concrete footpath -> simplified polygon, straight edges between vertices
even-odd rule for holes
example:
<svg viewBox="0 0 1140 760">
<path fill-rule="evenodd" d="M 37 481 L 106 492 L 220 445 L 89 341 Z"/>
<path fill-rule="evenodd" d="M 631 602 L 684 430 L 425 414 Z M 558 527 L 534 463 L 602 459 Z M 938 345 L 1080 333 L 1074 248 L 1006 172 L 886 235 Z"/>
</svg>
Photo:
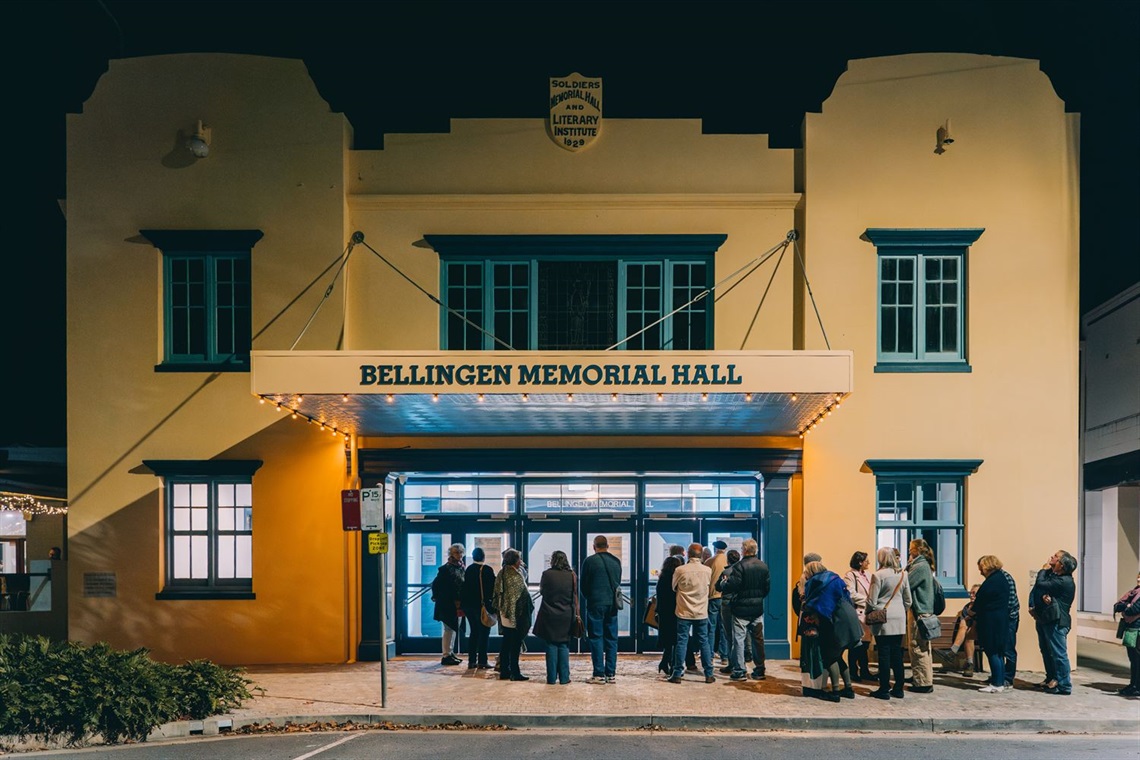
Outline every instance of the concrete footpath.
<svg viewBox="0 0 1140 760">
<path fill-rule="evenodd" d="M 967 679 L 956 673 L 935 673 L 935 691 L 883 702 L 866 696 L 876 685 L 866 683 L 855 684 L 856 698 L 834 703 L 802 697 L 797 661 L 769 661 L 765 681 L 733 682 L 718 672 L 715 684 L 706 684 L 698 674 L 687 674 L 682 684 L 668 684 L 656 670 L 656 656 L 619 655 L 617 683 L 610 685 L 587 684 L 591 669 L 588 655 L 572 656 L 570 684 L 546 685 L 544 660 L 540 654 L 523 655 L 522 668 L 530 682 L 500 682 L 493 671 L 466 670 L 466 665 L 441 666 L 437 657 L 399 657 L 388 664 L 388 706 L 381 708 L 380 663 L 248 667 L 246 673 L 259 694 L 233 713 L 204 721 L 170 723 L 156 730 L 152 739 L 236 731 L 253 726 L 323 723 L 438 725 L 455 723 L 516 728 L 546 728 L 841 731 L 1140 733 L 1140 699 L 1123 698 L 1115 693 L 1127 683 L 1127 660 L 1121 646 L 1082 639 L 1071 696 L 1047 695 L 1033 687 L 1044 679 L 1041 673 L 1019 672 L 1014 692 L 980 694 L 986 674 Z"/>
</svg>

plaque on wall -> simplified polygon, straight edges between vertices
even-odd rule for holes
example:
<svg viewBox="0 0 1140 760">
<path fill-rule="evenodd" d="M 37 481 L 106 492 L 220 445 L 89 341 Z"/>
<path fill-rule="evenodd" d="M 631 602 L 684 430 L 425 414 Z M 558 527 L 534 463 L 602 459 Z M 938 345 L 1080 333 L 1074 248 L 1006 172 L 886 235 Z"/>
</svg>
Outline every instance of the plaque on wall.
<svg viewBox="0 0 1140 760">
<path fill-rule="evenodd" d="M 550 106 L 549 133 L 553 141 L 565 150 L 576 152 L 591 145 L 599 137 L 602 123 L 602 79 L 582 76 L 576 72 L 566 76 L 550 78 Z"/>
<path fill-rule="evenodd" d="M 83 576 L 83 597 L 106 598 L 112 598 L 117 597 L 117 581 L 115 572 L 85 572 Z"/>
</svg>

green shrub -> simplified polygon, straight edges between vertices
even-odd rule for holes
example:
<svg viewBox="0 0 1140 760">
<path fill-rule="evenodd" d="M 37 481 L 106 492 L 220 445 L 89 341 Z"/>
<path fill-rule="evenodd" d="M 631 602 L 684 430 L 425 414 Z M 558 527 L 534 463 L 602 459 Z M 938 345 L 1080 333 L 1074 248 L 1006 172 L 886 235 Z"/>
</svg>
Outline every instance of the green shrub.
<svg viewBox="0 0 1140 760">
<path fill-rule="evenodd" d="M 43 637 L 0 636 L 0 736 L 33 737 L 47 741 L 62 740 L 74 745 L 96 734 L 112 744 L 123 740 L 143 741 L 155 727 L 176 719 L 201 719 L 231 710 L 251 697 L 241 671 L 198 659 L 176 667 L 150 660 L 147 650 L 120 651 L 102 643 L 90 646 L 74 643 L 54 643 Z"/>
</svg>

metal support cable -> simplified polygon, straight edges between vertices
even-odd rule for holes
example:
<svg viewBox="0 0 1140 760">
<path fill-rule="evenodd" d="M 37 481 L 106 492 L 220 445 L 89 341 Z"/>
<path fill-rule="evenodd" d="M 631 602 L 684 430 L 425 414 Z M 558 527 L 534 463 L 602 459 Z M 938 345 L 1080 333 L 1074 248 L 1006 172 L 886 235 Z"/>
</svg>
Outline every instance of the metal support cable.
<svg viewBox="0 0 1140 760">
<path fill-rule="evenodd" d="M 439 298 L 428 291 L 417 283 L 366 242 L 364 242 L 362 233 L 357 232 L 353 235 L 359 235 L 361 243 L 378 258 L 410 284 L 436 304 L 454 316 L 488 336 L 498 344 L 511 351 L 516 350 L 510 345 L 480 325 L 474 322 L 458 311 L 443 303 Z"/>
<path fill-rule="evenodd" d="M 335 284 L 341 273 L 344 269 L 356 245 L 363 241 L 363 234 L 359 232 L 354 232 L 340 260 L 340 265 L 335 272 L 332 280 L 326 289 L 323 295 L 305 324 L 291 346 L 290 351 L 294 349 L 309 327 L 314 320 L 321 308 L 333 291 Z"/>
<path fill-rule="evenodd" d="M 689 301 L 620 341 L 604 350 L 608 351 L 613 350 L 632 339 L 640 335 L 704 298 L 714 291 L 723 284 L 731 280 L 745 270 L 751 268 L 749 272 L 725 291 L 724 296 L 755 271 L 778 250 L 785 248 L 795 237 L 795 230 L 789 232 L 787 238 L 764 253 L 750 261 L 713 285 L 703 290 Z M 720 300 L 718 296 L 714 301 Z"/>
<path fill-rule="evenodd" d="M 308 290 L 314 285 L 330 270 L 341 260 L 342 254 L 335 258 L 326 266 L 324 270 L 315 277 L 284 307 L 259 330 L 252 338 L 254 342 L 264 333 L 294 304 L 301 299 Z"/>
<path fill-rule="evenodd" d="M 830 351 L 831 347 L 822 320 L 820 313 L 813 294 L 807 274 L 806 267 L 798 245 L 798 234 L 793 240 L 794 253 L 800 264 L 801 271 L 804 277 L 806 287 L 824 339 L 826 348 Z"/>
<path fill-rule="evenodd" d="M 746 333 L 741 342 L 741 350 L 744 350 L 746 343 L 757 320 L 760 311 L 773 283 L 787 249 L 786 243 L 782 249 L 778 260 L 773 270 L 760 300 L 754 313 L 752 320 Z"/>
</svg>

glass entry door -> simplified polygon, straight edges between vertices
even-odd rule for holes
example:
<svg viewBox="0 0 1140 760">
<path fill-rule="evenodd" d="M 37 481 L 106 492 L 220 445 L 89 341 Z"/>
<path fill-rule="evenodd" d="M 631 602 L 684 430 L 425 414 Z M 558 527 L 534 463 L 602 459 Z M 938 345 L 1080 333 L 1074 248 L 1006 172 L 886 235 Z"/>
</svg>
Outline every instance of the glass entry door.
<svg viewBox="0 0 1140 760">
<path fill-rule="evenodd" d="M 447 561 L 448 548 L 454 543 L 462 543 L 466 551 L 465 563 L 471 565 L 471 553 L 476 546 L 484 548 L 487 564 L 498 574 L 501 569 L 501 551 L 511 546 L 513 526 L 504 520 L 441 519 L 410 522 L 397 538 L 397 557 L 401 558 L 396 590 L 397 608 L 396 634 L 397 650 L 402 653 L 433 653 L 441 650 L 442 623 L 434 619 L 435 603 L 432 599 L 431 585 L 441 565 Z M 467 638 L 465 629 L 461 634 L 460 651 L 466 652 Z M 491 638 L 495 641 L 499 632 L 494 628 Z"/>
</svg>

